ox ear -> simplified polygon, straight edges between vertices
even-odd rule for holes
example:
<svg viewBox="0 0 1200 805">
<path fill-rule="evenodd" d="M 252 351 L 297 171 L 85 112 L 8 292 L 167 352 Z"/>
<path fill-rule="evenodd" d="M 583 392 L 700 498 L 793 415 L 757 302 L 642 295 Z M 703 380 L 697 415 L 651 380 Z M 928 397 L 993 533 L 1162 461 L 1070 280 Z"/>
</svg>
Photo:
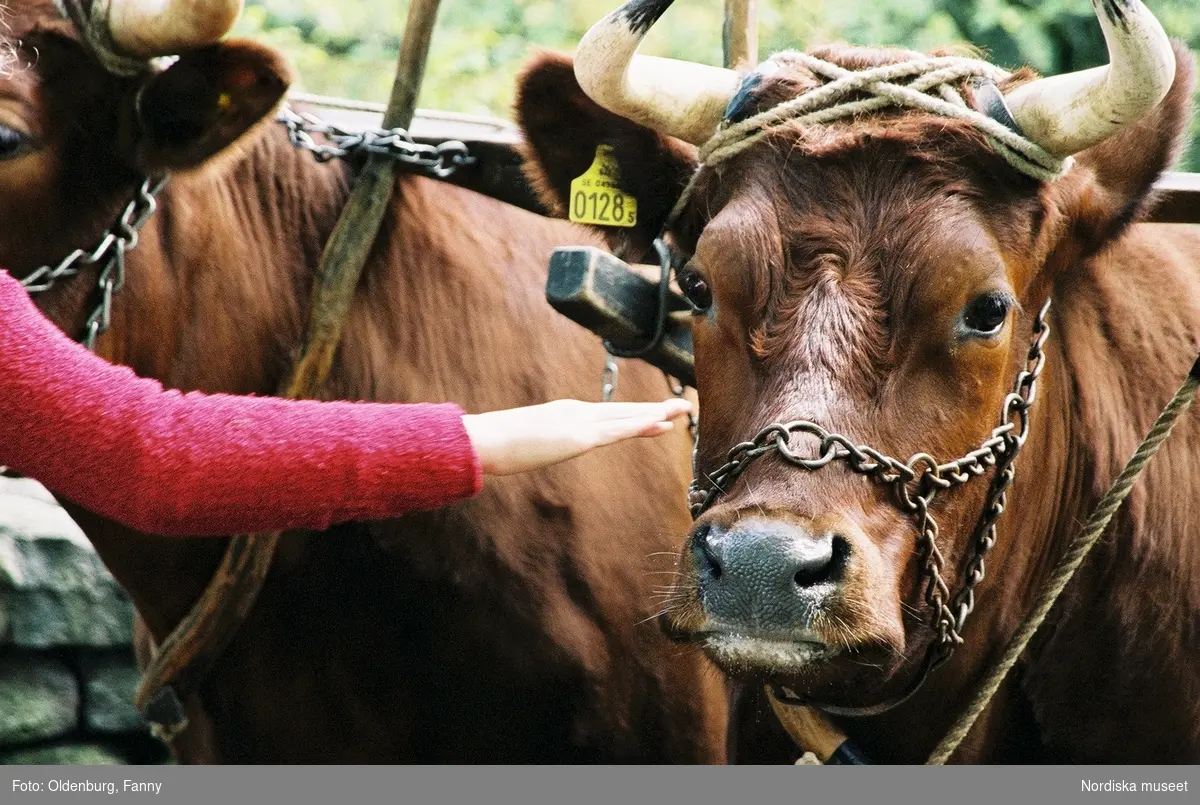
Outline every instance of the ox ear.
<svg viewBox="0 0 1200 805">
<path fill-rule="evenodd" d="M 629 228 L 599 227 L 611 246 L 629 260 L 641 260 L 651 253 L 651 245 L 696 166 L 695 147 L 664 135 L 604 110 L 584 93 L 575 77 L 571 57 L 547 52 L 535 57 L 518 78 L 515 105 L 515 117 L 524 134 L 525 172 L 546 207 L 558 217 L 567 217 L 571 181 L 588 171 L 601 144 L 608 144 L 619 165 L 621 189 L 638 200 L 637 225 Z"/>
<path fill-rule="evenodd" d="M 1191 100 L 1195 85 L 1195 59 L 1185 46 L 1175 42 L 1177 68 L 1173 85 L 1160 105 L 1140 121 L 1076 156 L 1077 164 L 1067 176 L 1048 187 L 1048 200 L 1051 208 L 1062 215 L 1069 224 L 1050 262 L 1066 267 L 1099 251 L 1122 234 L 1125 228 L 1143 218 L 1154 206 L 1153 184 L 1163 172 L 1171 168 L 1181 155 L 1190 120 Z"/>
<path fill-rule="evenodd" d="M 154 76 L 141 88 L 135 108 L 135 141 L 133 145 L 135 166 L 144 171 L 187 169 L 199 165 L 232 144 L 271 113 L 286 92 L 291 82 L 291 72 L 284 59 L 273 51 L 250 41 L 233 40 L 185 54 L 164 71 Z"/>
</svg>

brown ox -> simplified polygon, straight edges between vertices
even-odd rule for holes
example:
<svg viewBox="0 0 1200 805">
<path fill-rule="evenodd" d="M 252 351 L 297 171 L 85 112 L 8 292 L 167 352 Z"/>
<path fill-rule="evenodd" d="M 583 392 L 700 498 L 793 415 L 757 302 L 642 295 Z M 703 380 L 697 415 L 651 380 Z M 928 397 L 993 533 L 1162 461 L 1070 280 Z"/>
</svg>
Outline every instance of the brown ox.
<svg viewBox="0 0 1200 805">
<path fill-rule="evenodd" d="M 1023 72 L 997 84 L 1017 125 L 1053 155 L 1075 154 L 1075 165 L 1054 181 L 1030 178 L 1005 162 L 973 124 L 925 111 L 887 109 L 840 122 L 782 125 L 747 150 L 700 172 L 689 203 L 669 235 L 690 262 L 676 277 L 697 310 L 693 327 L 701 415 L 699 471 L 713 473 L 730 449 L 770 423 L 806 419 L 902 460 L 924 451 L 944 461 L 961 456 L 988 438 L 1029 347 L 1033 315 L 1052 297 L 1046 360 L 1027 442 L 1016 459 L 1016 479 L 961 648 L 906 702 L 882 714 L 861 711 L 893 700 L 914 684 L 933 636 L 919 566 L 915 518 L 901 511 L 889 489 L 836 463 L 810 472 L 788 465 L 775 453 L 757 459 L 697 521 L 679 560 L 683 577 L 665 623 L 679 637 L 699 642 L 724 670 L 745 680 L 774 682 L 825 708 L 858 711 L 839 722 L 877 761 L 923 761 L 963 705 L 972 684 L 1005 645 L 1069 541 L 1179 383 L 1200 349 L 1200 228 L 1140 224 L 1154 180 L 1174 159 L 1187 124 L 1194 72 L 1190 53 L 1173 48 L 1138 0 L 1096 0 L 1114 66 L 1047 80 Z M 1200 757 L 1200 430 L 1194 412 L 1181 425 L 955 759 L 961 761 L 1196 762 Z M 570 178 L 582 172 L 599 142 L 612 145 L 628 190 L 641 201 L 642 226 L 618 240 L 627 256 L 641 259 L 698 162 L 691 147 L 711 137 L 727 108 L 739 120 L 810 92 L 824 83 L 797 56 L 779 55 L 744 79 L 729 72 L 633 55 L 641 37 L 671 2 L 637 0 L 594 27 L 574 60 L 545 56 L 522 79 L 518 110 L 544 197 L 561 209 Z M 989 482 L 980 479 L 942 493 L 932 502 L 951 594 L 962 588 L 963 561 Z M 814 54 L 852 71 L 912 59 L 907 51 L 835 47 Z M 795 436 L 792 449 L 811 456 L 812 442 Z M 958 87 L 984 110 L 983 95 Z"/>
<path fill-rule="evenodd" d="M 179 759 L 190 762 L 721 762 L 724 757 L 724 683 L 699 654 L 680 653 L 652 622 L 653 553 L 670 550 L 685 524 L 686 435 L 673 442 L 622 447 L 531 476 L 492 483 L 468 504 L 404 519 L 286 535 L 258 604 L 188 710 L 192 726 L 174 743 Z M 290 146 L 280 126 L 250 129 L 276 106 L 290 75 L 278 55 L 252 43 L 233 41 L 187 53 L 169 69 L 126 78 L 105 71 L 49 0 L 6 2 L 2 46 L 13 46 L 20 62 L 0 80 L 0 263 L 18 276 L 95 242 L 132 196 L 144 171 L 178 170 L 129 260 L 127 286 L 117 295 L 113 330 L 99 341 L 99 352 L 173 388 L 275 394 L 299 348 L 314 268 L 349 190 L 346 164 L 321 165 Z M 541 294 L 552 246 L 577 241 L 581 232 L 453 186 L 411 176 L 400 178 L 331 377 L 330 396 L 391 401 L 456 401 L 475 412 L 562 398 L 595 398 L 602 356 L 595 338 L 552 313 Z M 71 509 L 159 642 L 199 595 L 224 549 L 225 540 L 169 540 L 131 531 Z M 73 335 L 96 300 L 94 270 L 38 298 L 46 313 Z M 622 396 L 658 400 L 669 389 L 661 374 L 631 364 L 622 376 Z"/>
</svg>

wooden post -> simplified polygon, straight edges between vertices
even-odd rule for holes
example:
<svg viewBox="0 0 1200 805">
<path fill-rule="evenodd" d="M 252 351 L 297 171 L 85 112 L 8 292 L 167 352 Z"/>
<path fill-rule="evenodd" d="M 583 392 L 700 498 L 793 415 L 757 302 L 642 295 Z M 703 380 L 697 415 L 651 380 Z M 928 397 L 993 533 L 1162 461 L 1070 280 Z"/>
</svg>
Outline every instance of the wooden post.
<svg viewBox="0 0 1200 805">
<path fill-rule="evenodd" d="M 723 43 L 725 67 L 733 69 L 743 62 L 752 66 L 758 64 L 758 42 L 756 0 L 725 0 L 725 19 L 723 31 Z"/>
<path fill-rule="evenodd" d="M 395 162 L 384 156 L 372 155 L 356 179 L 350 197 L 324 250 L 312 297 L 306 349 L 285 392 L 287 397 L 310 396 L 323 383 L 329 372 L 336 354 L 347 312 L 355 294 L 362 269 L 374 244 L 391 196 L 395 172 Z M 409 127 L 414 115 L 440 0 L 411 0 L 391 95 L 383 120 L 384 128 Z"/>
<path fill-rule="evenodd" d="M 822 712 L 814 708 L 784 704 L 777 699 L 768 688 L 765 692 L 772 710 L 782 725 L 803 752 L 812 752 L 822 765 L 870 765 L 869 761 L 839 727 Z"/>
</svg>

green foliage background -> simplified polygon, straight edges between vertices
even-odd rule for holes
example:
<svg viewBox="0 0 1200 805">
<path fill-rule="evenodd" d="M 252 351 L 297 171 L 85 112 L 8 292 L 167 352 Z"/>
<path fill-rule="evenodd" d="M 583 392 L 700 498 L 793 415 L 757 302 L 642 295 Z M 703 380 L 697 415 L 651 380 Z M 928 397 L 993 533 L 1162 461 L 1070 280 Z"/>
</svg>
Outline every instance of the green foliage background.
<svg viewBox="0 0 1200 805">
<path fill-rule="evenodd" d="M 984 50 L 993 62 L 1011 68 L 1029 64 L 1045 75 L 1104 64 L 1105 46 L 1088 0 L 759 0 L 760 55 L 839 41 L 870 45 L 887 44 L 925 50 L 967 42 Z M 425 108 L 508 116 L 515 73 L 537 47 L 570 50 L 590 25 L 619 4 L 620 0 L 443 0 L 420 104 Z M 299 90 L 376 101 L 387 99 L 408 3 L 397 0 L 251 0 L 236 32 L 272 44 L 287 54 L 300 73 Z M 722 0 L 678 0 L 648 37 L 644 52 L 717 64 L 721 63 Z M 1169 33 L 1200 52 L 1200 0 L 1149 0 L 1149 5 Z M 1193 125 L 1193 146 L 1183 169 L 1200 170 L 1200 127 Z"/>
</svg>

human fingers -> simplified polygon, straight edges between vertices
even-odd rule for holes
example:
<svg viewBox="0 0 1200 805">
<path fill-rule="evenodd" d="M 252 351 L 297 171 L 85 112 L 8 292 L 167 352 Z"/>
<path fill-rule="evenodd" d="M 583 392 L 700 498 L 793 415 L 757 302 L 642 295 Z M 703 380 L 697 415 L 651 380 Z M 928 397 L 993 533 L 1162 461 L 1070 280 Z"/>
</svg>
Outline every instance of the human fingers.
<svg viewBox="0 0 1200 805">
<path fill-rule="evenodd" d="M 653 437 L 662 435 L 674 429 L 674 422 L 655 414 L 638 417 L 631 417 L 598 424 L 592 434 L 592 445 L 597 446 L 604 446 L 629 439 L 641 437 Z"/>
<path fill-rule="evenodd" d="M 683 398 L 670 398 L 660 402 L 654 402 L 588 403 L 588 408 L 579 412 L 585 418 L 594 422 L 608 422 L 629 419 L 642 419 L 648 417 L 656 417 L 662 420 L 667 420 L 686 415 L 692 411 L 692 402 Z"/>
</svg>

